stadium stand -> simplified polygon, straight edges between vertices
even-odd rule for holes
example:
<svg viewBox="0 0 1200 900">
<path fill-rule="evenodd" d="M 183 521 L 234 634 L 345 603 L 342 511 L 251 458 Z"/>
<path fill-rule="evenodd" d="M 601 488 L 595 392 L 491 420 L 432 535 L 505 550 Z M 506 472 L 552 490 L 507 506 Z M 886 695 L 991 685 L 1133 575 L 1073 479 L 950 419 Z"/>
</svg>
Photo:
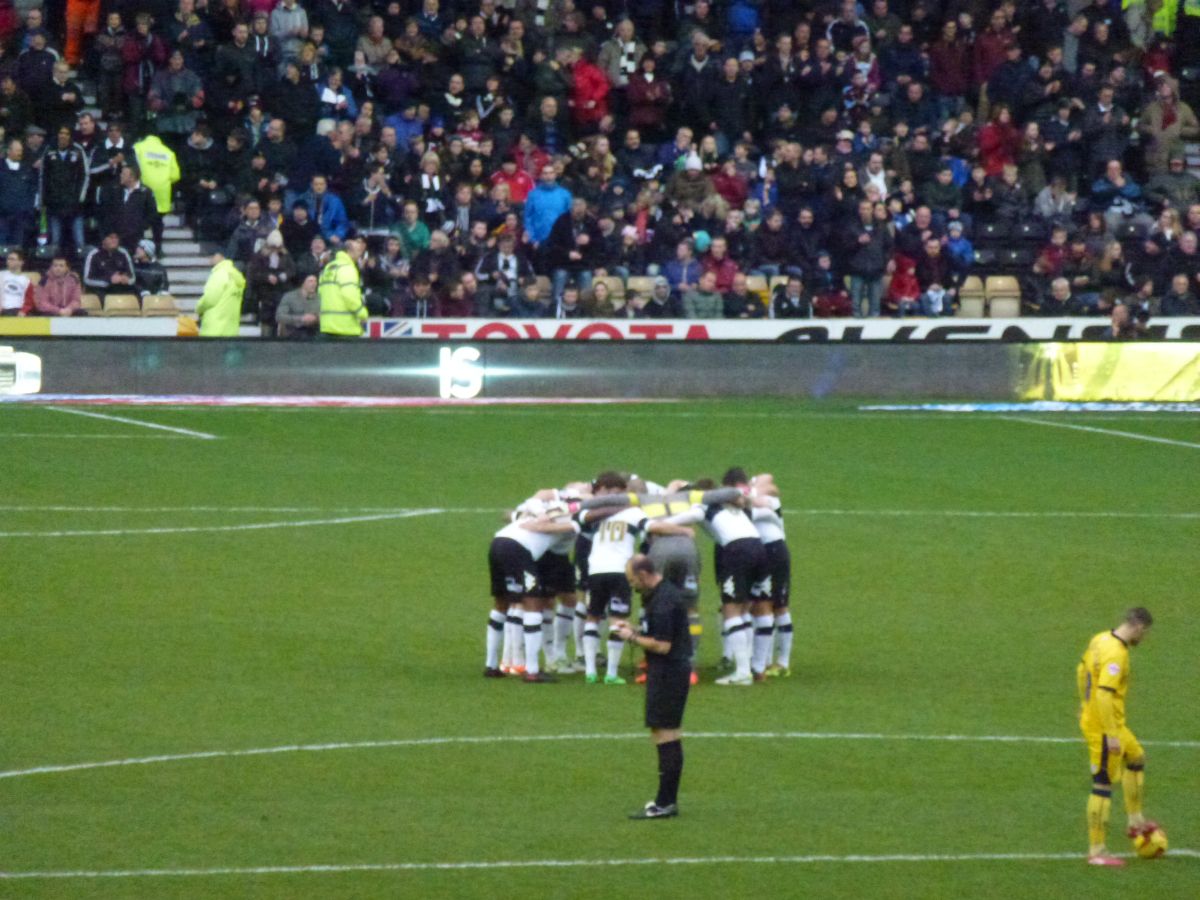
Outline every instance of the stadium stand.
<svg viewBox="0 0 1200 900">
<path fill-rule="evenodd" d="M 388 314 L 562 315 L 561 294 L 573 282 L 587 299 L 569 315 L 678 316 L 693 270 L 670 268 L 683 241 L 726 293 L 740 272 L 768 316 L 788 275 L 799 275 L 814 314 L 1018 315 L 1104 315 L 1120 302 L 1152 315 L 1199 314 L 1200 181 L 1194 175 L 1200 126 L 1192 107 L 1200 93 L 1200 10 L 1195 4 L 1036 0 L 965 4 L 881 0 L 799 3 L 787 0 L 229 0 L 107 4 L 97 21 L 77 20 L 61 0 L 19 0 L 0 22 L 0 118 L 6 159 L 0 167 L 0 244 L 27 248 L 30 269 L 43 270 L 61 249 L 79 271 L 88 246 L 76 246 L 80 216 L 90 246 L 115 231 L 126 251 L 163 264 L 179 308 L 190 308 L 208 275 L 208 252 L 219 248 L 251 276 L 244 312 L 267 323 L 286 284 L 269 280 L 276 269 L 301 280 L 352 232 L 370 239 L 364 281 L 372 312 Z M 284 239 L 261 278 L 250 271 L 276 229 Z M 661 273 L 671 282 L 670 304 L 643 302 Z M 586 200 L 586 212 L 549 236 L 574 197 Z M 433 300 L 414 303 L 412 278 L 428 277 Z M 498 254 L 498 238 L 514 235 L 519 261 Z M 1177 274 L 1187 275 L 1188 288 L 1161 305 Z M 1057 303 L 1051 285 L 1068 279 L 1070 303 Z M 1009 275 L 1003 294 L 978 288 Z M 162 291 L 138 277 L 137 295 Z"/>
</svg>

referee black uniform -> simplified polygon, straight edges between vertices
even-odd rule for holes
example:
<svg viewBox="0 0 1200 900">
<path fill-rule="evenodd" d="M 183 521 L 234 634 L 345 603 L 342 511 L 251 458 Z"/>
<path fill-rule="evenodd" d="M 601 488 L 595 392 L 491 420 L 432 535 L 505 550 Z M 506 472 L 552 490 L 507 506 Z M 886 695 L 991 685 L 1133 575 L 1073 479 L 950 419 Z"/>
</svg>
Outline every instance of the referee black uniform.
<svg viewBox="0 0 1200 900">
<path fill-rule="evenodd" d="M 630 563 L 630 580 L 639 579 L 636 583 L 643 594 L 647 612 L 646 629 L 637 642 L 646 649 L 647 670 L 645 720 L 658 754 L 659 783 L 657 797 L 631 818 L 638 819 L 667 818 L 678 814 L 677 797 L 683 766 L 682 736 L 680 730 L 690 686 L 691 662 L 691 641 L 686 600 L 680 587 L 659 575 L 646 557 L 640 555 Z M 653 652 L 659 641 L 670 646 L 666 653 Z"/>
</svg>

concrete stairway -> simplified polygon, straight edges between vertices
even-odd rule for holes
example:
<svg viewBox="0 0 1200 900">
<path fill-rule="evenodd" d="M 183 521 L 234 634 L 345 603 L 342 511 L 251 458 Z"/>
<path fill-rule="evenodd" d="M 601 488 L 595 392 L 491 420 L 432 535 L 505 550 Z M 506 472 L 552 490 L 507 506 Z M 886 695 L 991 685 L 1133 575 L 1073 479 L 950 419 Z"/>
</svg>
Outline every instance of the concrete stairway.
<svg viewBox="0 0 1200 900">
<path fill-rule="evenodd" d="M 179 214 L 164 215 L 164 229 L 161 261 L 168 271 L 170 291 L 180 308 L 186 311 L 192 311 L 201 294 L 210 271 L 211 252 L 206 252 L 196 239 L 193 229 L 186 225 Z"/>
</svg>

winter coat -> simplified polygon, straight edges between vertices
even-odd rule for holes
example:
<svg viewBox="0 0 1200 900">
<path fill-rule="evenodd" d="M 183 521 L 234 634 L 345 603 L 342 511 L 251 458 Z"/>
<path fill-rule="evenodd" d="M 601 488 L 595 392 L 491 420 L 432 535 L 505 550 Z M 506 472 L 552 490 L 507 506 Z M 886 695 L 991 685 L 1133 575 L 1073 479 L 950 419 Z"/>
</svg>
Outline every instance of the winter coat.
<svg viewBox="0 0 1200 900">
<path fill-rule="evenodd" d="M 195 310 L 200 319 L 200 337 L 234 337 L 238 335 L 246 280 L 232 260 L 224 259 L 213 268 Z"/>
<path fill-rule="evenodd" d="M 54 149 L 47 152 L 43 159 L 42 182 L 42 199 L 48 215 L 77 215 L 86 197 L 88 182 L 86 156 L 82 148 L 74 144 L 64 150 Z"/>
<path fill-rule="evenodd" d="M 170 212 L 172 204 L 172 189 L 174 184 L 180 180 L 181 172 L 175 155 L 156 135 L 149 135 L 134 145 L 133 149 L 143 183 L 153 193 L 158 213 L 163 214 Z"/>
</svg>

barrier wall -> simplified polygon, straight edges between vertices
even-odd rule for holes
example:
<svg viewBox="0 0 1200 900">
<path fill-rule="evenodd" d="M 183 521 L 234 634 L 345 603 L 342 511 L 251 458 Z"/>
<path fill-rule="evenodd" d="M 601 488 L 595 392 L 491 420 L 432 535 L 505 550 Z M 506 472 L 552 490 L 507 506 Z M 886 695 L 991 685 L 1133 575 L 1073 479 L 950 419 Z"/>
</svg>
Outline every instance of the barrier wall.
<svg viewBox="0 0 1200 900">
<path fill-rule="evenodd" d="M 42 358 L 42 393 L 69 394 L 357 396 L 363 397 L 520 398 L 571 397 L 622 398 L 762 396 L 962 399 L 983 400 L 1052 399 L 1200 400 L 1200 344 L 1171 343 L 1119 344 L 644 342 L 481 341 L 472 343 L 427 341 L 273 342 L 248 341 L 96 340 L 8 340 L 4 343 Z"/>
</svg>

